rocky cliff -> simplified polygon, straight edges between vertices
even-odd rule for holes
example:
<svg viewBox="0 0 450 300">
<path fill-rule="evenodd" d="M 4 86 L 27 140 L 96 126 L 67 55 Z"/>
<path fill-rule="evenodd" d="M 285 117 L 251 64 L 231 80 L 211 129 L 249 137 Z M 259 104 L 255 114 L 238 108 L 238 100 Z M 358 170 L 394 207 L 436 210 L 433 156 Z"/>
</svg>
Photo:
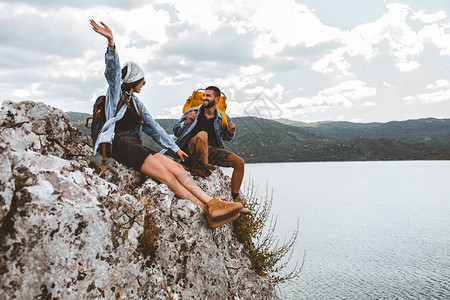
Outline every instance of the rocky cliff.
<svg viewBox="0 0 450 300">
<path fill-rule="evenodd" d="M 109 164 L 104 178 L 100 178 L 87 166 L 91 153 L 90 138 L 71 126 L 67 117 L 62 111 L 41 103 L 4 101 L 0 114 L 0 299 L 92 299 L 96 298 L 117 299 L 277 299 L 274 287 L 264 278 L 258 276 L 253 270 L 242 245 L 235 240 L 229 224 L 214 230 L 208 228 L 203 212 L 197 206 L 186 200 L 176 198 L 168 188 L 115 162 Z M 229 197 L 229 178 L 218 169 L 207 179 L 194 178 L 200 186 L 212 196 Z"/>
</svg>

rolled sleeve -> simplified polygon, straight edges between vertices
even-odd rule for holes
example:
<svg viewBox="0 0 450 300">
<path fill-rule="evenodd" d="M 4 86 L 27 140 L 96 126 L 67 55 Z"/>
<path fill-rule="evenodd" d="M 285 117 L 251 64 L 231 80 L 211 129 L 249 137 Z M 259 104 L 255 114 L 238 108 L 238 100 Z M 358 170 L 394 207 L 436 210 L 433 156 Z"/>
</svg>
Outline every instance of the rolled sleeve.
<svg viewBox="0 0 450 300">
<path fill-rule="evenodd" d="M 107 119 L 112 118 L 115 114 L 116 108 L 121 96 L 121 72 L 119 56 L 117 50 L 107 47 L 107 50 L 105 54 L 105 63 L 106 65 L 104 74 L 108 85 L 108 89 L 106 95 L 106 103 L 105 114 Z"/>
<path fill-rule="evenodd" d="M 187 125 L 184 124 L 187 117 L 188 113 L 192 111 L 192 109 L 190 109 L 184 114 L 183 115 L 179 121 L 173 126 L 173 132 L 176 137 L 179 137 L 183 132 Z"/>
<path fill-rule="evenodd" d="M 234 132 L 233 134 L 228 131 L 227 128 L 222 132 L 221 136 L 224 141 L 230 141 L 234 138 L 235 134 Z M 228 123 L 232 122 L 231 118 L 226 114 L 227 119 L 227 123 Z"/>
<path fill-rule="evenodd" d="M 154 139 L 161 147 L 172 150 L 175 153 L 181 149 L 165 131 L 153 118 L 146 108 L 143 106 L 143 116 L 144 122 L 143 127 L 143 131 Z"/>
</svg>

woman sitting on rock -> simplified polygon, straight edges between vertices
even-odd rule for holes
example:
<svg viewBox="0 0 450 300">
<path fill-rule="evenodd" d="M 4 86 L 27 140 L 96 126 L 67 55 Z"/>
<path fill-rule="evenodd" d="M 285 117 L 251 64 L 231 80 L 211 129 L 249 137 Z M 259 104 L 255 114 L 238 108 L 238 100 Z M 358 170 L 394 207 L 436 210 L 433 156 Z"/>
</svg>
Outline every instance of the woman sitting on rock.
<svg viewBox="0 0 450 300">
<path fill-rule="evenodd" d="M 141 135 L 143 131 L 149 135 L 163 147 L 175 151 L 182 161 L 188 156 L 174 142 L 171 138 L 153 118 L 144 105 L 134 94 L 140 92 L 145 83 L 144 72 L 136 63 L 129 62 L 121 69 L 120 64 L 111 29 L 102 22 L 98 25 L 94 20 L 90 20 L 93 30 L 108 39 L 108 45 L 105 60 L 106 65 L 105 76 L 108 83 L 108 89 L 106 94 L 105 111 L 107 121 L 100 132 L 94 147 L 94 154 L 101 143 L 112 144 L 112 156 L 115 160 L 167 185 L 175 194 L 178 198 L 187 199 L 200 206 L 207 214 L 208 223 L 212 229 L 232 221 L 238 217 L 243 207 L 241 203 L 223 201 L 217 198 L 212 198 L 199 188 L 197 184 L 191 179 L 182 166 L 169 158 L 149 148 L 142 145 Z M 118 105 L 120 100 L 126 103 L 117 111 Z"/>
</svg>

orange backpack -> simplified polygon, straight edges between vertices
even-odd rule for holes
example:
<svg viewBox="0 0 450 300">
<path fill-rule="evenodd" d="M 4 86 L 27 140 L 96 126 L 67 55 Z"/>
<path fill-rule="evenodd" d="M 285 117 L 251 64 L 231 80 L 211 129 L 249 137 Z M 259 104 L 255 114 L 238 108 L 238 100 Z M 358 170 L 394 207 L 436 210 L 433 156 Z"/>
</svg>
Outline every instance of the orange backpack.
<svg viewBox="0 0 450 300">
<path fill-rule="evenodd" d="M 191 96 L 189 96 L 185 103 L 183 107 L 183 115 L 188 109 L 193 108 L 193 111 L 196 112 L 201 104 L 203 104 L 203 96 L 205 89 L 199 89 L 195 91 L 194 91 Z M 224 130 L 227 126 L 228 122 L 227 121 L 227 117 L 225 113 L 227 107 L 226 100 L 227 98 L 223 92 L 221 92 L 221 96 L 219 102 L 217 103 L 217 107 L 222 115 L 222 130 Z"/>
</svg>

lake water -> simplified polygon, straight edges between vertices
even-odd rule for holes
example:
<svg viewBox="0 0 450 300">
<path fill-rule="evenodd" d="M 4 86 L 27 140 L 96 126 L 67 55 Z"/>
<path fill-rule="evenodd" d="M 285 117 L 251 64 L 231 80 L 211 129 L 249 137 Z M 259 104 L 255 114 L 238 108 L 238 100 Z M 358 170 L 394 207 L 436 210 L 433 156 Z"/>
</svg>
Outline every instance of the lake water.
<svg viewBox="0 0 450 300">
<path fill-rule="evenodd" d="M 295 249 L 295 258 L 301 260 L 306 250 L 305 264 L 299 277 L 280 286 L 283 299 L 450 299 L 450 161 L 408 161 L 404 162 L 345 162 L 247 164 L 245 181 L 248 182 L 248 175 L 254 180 L 258 195 L 264 195 L 266 180 L 274 193 L 272 212 L 278 216 L 277 232 L 281 238 L 288 237 L 295 230 L 298 219 L 300 230 Z"/>
</svg>

